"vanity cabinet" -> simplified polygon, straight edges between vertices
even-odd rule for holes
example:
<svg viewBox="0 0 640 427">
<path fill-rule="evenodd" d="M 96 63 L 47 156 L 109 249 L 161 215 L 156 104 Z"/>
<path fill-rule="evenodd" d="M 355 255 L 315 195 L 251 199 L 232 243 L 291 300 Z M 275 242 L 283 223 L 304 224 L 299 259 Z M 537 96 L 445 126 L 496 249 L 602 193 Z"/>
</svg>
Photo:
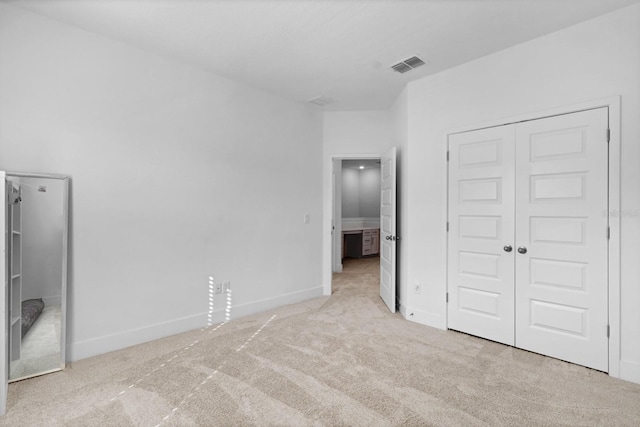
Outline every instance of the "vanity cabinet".
<svg viewBox="0 0 640 427">
<path fill-rule="evenodd" d="M 361 258 L 365 256 L 375 255 L 379 254 L 379 229 L 375 228 L 367 228 L 365 229 L 353 229 L 343 231 L 343 239 L 342 243 L 343 251 L 343 257 Z"/>
<path fill-rule="evenodd" d="M 367 230 L 363 230 L 362 235 L 362 256 L 375 255 L 379 253 L 379 229 L 369 229 Z"/>
</svg>

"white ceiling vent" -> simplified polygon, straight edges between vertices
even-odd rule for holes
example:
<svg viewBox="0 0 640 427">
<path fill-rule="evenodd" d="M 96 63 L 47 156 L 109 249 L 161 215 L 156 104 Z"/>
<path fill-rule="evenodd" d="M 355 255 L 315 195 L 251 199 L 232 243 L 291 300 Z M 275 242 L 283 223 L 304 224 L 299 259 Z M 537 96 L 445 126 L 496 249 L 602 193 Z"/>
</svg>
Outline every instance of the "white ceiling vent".
<svg viewBox="0 0 640 427">
<path fill-rule="evenodd" d="M 390 67 L 395 71 L 400 73 L 404 73 L 409 71 L 420 66 L 425 65 L 426 62 L 416 56 L 412 57 L 404 60 Z"/>
<path fill-rule="evenodd" d="M 330 98 L 321 95 L 319 96 L 318 96 L 308 100 L 308 102 L 319 106 L 325 106 L 330 104 L 334 101 Z"/>
</svg>

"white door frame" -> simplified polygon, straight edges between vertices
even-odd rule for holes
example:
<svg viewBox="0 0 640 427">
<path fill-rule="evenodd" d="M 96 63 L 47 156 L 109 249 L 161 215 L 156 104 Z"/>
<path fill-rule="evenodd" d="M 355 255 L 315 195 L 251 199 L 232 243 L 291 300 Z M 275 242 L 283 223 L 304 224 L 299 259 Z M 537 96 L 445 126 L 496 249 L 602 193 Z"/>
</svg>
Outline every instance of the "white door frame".
<svg viewBox="0 0 640 427">
<path fill-rule="evenodd" d="M 619 95 L 606 98 L 510 117 L 472 125 L 463 126 L 449 130 L 444 137 L 444 152 L 448 152 L 448 139 L 451 134 L 516 123 L 598 108 L 607 107 L 609 112 L 609 125 L 610 133 L 608 166 L 609 172 L 608 182 L 609 198 L 609 219 L 610 233 L 608 257 L 609 270 L 608 275 L 608 305 L 610 334 L 608 347 L 609 353 L 609 375 L 620 379 L 620 356 L 621 334 L 620 316 L 621 294 L 621 214 L 621 175 L 620 171 L 621 159 L 621 143 L 620 139 L 621 123 L 621 99 Z M 448 178 L 448 162 L 444 170 L 444 219 L 448 221 Z M 448 254 L 448 236 L 446 230 L 446 223 L 441 229 L 445 230 L 443 234 L 445 254 Z M 446 300 L 446 293 L 448 289 L 448 276 L 444 284 L 442 302 Z M 445 301 L 445 325 L 448 329 L 448 307 Z M 447 257 L 447 266 L 449 261 Z"/>
<path fill-rule="evenodd" d="M 5 194 L 6 186 L 6 173 L 0 170 L 0 176 L 2 183 L 2 188 L 0 192 L 0 199 L 2 199 L 2 208 L 0 208 L 0 222 L 3 226 L 3 237 L 0 241 L 0 274 L 3 284 L 0 294 L 0 386 L 0 416 L 5 415 L 8 386 L 8 367 L 9 363 L 8 356 L 8 292 L 7 261 L 8 263 L 7 238 L 8 226 L 6 217 L 7 205 L 7 195 Z"/>
<path fill-rule="evenodd" d="M 328 181 L 326 184 L 330 190 L 330 206 L 331 218 L 332 220 L 335 210 L 336 196 L 335 192 L 333 175 L 334 173 L 334 162 L 337 160 L 365 160 L 376 159 L 378 160 L 382 158 L 382 154 L 337 154 L 329 156 L 329 172 Z M 334 262 L 333 258 L 334 252 L 334 248 L 336 247 L 335 240 L 339 233 L 341 236 L 341 226 L 336 225 L 330 238 L 330 244 L 325 246 L 325 252 L 322 257 L 326 260 L 331 260 L 324 268 L 329 270 L 325 272 L 324 277 L 328 277 L 328 292 L 325 291 L 325 295 L 331 295 L 332 289 L 331 277 L 333 272 Z M 330 227 L 335 227 L 329 220 Z M 329 233 L 333 230 L 329 229 Z"/>
</svg>

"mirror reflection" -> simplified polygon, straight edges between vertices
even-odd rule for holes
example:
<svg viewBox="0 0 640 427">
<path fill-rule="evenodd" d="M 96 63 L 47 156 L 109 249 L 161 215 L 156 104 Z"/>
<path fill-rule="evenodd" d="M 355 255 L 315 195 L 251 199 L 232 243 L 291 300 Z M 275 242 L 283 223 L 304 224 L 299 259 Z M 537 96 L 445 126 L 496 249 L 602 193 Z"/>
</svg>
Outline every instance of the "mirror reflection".
<svg viewBox="0 0 640 427">
<path fill-rule="evenodd" d="M 64 177 L 31 176 L 24 174 L 7 174 L 9 201 L 7 220 L 9 281 L 9 343 L 9 380 L 13 381 L 59 370 L 64 368 L 64 326 L 66 302 L 67 223 L 68 178 Z"/>
</svg>

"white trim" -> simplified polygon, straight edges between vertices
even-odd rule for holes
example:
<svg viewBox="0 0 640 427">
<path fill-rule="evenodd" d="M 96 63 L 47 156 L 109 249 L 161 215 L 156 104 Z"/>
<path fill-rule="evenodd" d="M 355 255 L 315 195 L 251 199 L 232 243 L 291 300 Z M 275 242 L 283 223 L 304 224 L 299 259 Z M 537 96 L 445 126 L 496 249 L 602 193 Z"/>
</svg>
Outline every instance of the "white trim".
<svg viewBox="0 0 640 427">
<path fill-rule="evenodd" d="M 6 173 L 0 170 L 0 178 L 3 187 L 0 191 L 0 199 L 2 199 L 2 206 L 0 209 L 0 222 L 4 227 L 3 237 L 0 241 L 0 276 L 3 282 L 2 291 L 0 291 L 0 341 L 2 339 L 0 355 L 0 416 L 6 414 L 6 404 L 8 388 L 8 367 L 9 363 L 8 358 L 8 323 L 7 319 L 9 310 L 8 291 L 7 273 L 6 270 L 7 266 L 6 229 L 7 224 L 6 219 L 7 204 L 6 195 Z"/>
<path fill-rule="evenodd" d="M 617 377 L 622 379 L 640 384 L 640 363 L 630 361 L 620 360 L 619 373 L 621 374 Z M 610 373 L 611 376 L 615 376 L 613 375 Z"/>
<path fill-rule="evenodd" d="M 201 328 L 207 325 L 208 320 L 206 311 L 202 313 L 117 333 L 89 339 L 72 343 L 71 347 L 67 353 L 69 361 L 75 361 L 128 347 L 150 341 Z M 322 296 L 323 286 L 319 286 L 285 294 L 274 297 L 231 306 L 231 316 L 232 320 L 286 305 L 293 304 Z M 221 308 L 213 312 L 213 323 L 222 323 L 225 318 L 225 310 Z"/>
<path fill-rule="evenodd" d="M 610 139 L 609 146 L 609 211 L 621 211 L 621 111 L 621 96 L 612 96 L 537 112 L 523 114 L 476 124 L 456 127 L 445 133 L 441 140 L 444 141 L 445 163 L 449 135 L 532 120 L 604 107 L 608 108 L 609 114 Z M 629 362 L 620 362 L 621 330 L 620 310 L 621 304 L 621 222 L 619 216 L 609 215 L 611 234 L 609 242 L 609 254 L 608 258 L 609 268 L 609 299 L 608 303 L 610 331 L 609 346 L 609 376 L 625 379 L 631 381 L 640 382 L 640 365 Z M 444 195 L 445 203 L 443 207 L 445 222 L 442 229 L 445 242 L 445 258 L 448 266 L 448 237 L 445 226 L 448 219 L 448 202 L 447 198 L 449 185 L 448 162 L 444 169 Z M 444 302 L 444 326 L 448 328 L 447 304 Z M 448 286 L 448 276 L 445 281 L 442 299 L 444 301 Z"/>
<path fill-rule="evenodd" d="M 38 178 L 51 179 L 64 180 L 69 178 L 69 175 L 47 174 L 30 173 L 14 172 L 6 172 L 6 176 L 12 176 L 28 178 Z"/>
<path fill-rule="evenodd" d="M 428 326 L 437 328 L 437 326 L 430 326 L 433 325 L 438 325 L 443 323 L 443 320 L 440 315 L 435 313 L 424 310 L 401 306 L 401 312 L 406 320 L 416 322 Z"/>
<path fill-rule="evenodd" d="M 618 378 L 634 381 L 625 375 L 621 369 L 621 220 L 620 216 L 609 215 L 609 224 L 611 232 L 609 243 L 609 323 L 610 327 L 609 350 L 609 375 Z M 620 212 L 621 208 L 621 97 L 608 98 L 610 139 L 609 146 L 609 210 Z M 640 382 L 640 368 L 635 375 L 635 382 Z"/>
</svg>

